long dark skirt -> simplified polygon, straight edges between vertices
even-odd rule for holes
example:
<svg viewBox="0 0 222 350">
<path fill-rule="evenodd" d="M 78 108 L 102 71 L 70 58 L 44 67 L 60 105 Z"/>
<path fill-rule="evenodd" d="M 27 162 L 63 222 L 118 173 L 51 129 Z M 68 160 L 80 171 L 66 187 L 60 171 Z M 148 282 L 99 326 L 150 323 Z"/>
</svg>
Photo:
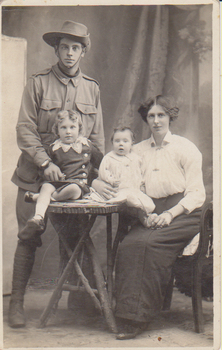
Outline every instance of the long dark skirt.
<svg viewBox="0 0 222 350">
<path fill-rule="evenodd" d="M 135 225 L 130 231 L 119 246 L 117 255 L 116 266 L 115 292 L 116 296 L 116 316 L 127 319 L 144 322 L 148 322 L 161 310 L 167 286 L 170 280 L 172 267 L 177 257 L 181 251 L 199 231 L 201 209 L 197 209 L 188 215 L 183 214 L 175 218 L 169 226 L 161 229 L 149 229 L 144 227 L 140 224 Z M 156 201 L 156 208 L 155 212 L 159 213 L 172 207 L 180 200 L 182 194 L 161 199 Z"/>
</svg>

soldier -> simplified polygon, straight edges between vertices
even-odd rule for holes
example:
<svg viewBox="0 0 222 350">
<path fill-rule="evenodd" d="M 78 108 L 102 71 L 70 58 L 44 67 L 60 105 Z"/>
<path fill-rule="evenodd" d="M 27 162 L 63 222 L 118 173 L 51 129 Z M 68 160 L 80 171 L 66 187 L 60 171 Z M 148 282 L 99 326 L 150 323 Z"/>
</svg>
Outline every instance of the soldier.
<svg viewBox="0 0 222 350">
<path fill-rule="evenodd" d="M 89 50 L 91 45 L 89 32 L 85 25 L 71 21 L 65 21 L 60 31 L 45 33 L 43 37 L 44 41 L 55 49 L 55 53 L 58 58 L 58 63 L 50 68 L 31 76 L 24 90 L 17 126 L 17 142 L 22 153 L 18 161 L 17 167 L 13 175 L 12 180 L 18 187 L 16 210 L 19 232 L 23 229 L 28 219 L 34 216 L 35 204 L 24 202 L 24 195 L 27 190 L 38 192 L 43 180 L 59 181 L 63 175 L 58 167 L 51 160 L 47 152 L 48 147 L 56 139 L 52 129 L 55 117 L 60 110 L 77 110 L 81 115 L 85 136 L 104 153 L 104 135 L 99 86 L 95 80 L 82 73 L 79 66 L 81 60 Z M 16 328 L 25 326 L 25 317 L 23 307 L 25 290 L 33 267 L 36 248 L 42 245 L 41 238 L 26 240 L 19 239 L 15 253 L 11 299 L 9 309 L 9 326 Z"/>
</svg>

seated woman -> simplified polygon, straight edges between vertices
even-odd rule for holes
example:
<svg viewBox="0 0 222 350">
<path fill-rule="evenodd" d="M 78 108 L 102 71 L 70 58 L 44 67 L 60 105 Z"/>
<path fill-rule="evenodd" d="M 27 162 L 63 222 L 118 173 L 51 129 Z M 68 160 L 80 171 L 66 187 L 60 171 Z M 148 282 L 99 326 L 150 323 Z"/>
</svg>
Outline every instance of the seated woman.
<svg viewBox="0 0 222 350">
<path fill-rule="evenodd" d="M 134 338 L 143 331 L 147 329 L 147 325 L 162 308 L 167 286 L 170 280 L 172 267 L 179 253 L 199 231 L 201 208 L 205 200 L 205 189 L 203 184 L 202 167 L 202 158 L 201 154 L 195 145 L 184 137 L 172 134 L 169 130 L 170 123 L 178 117 L 178 108 L 172 106 L 170 99 L 160 96 L 150 99 L 140 107 L 138 111 L 151 130 L 151 137 L 134 146 L 134 151 L 143 157 L 146 194 L 152 198 L 156 206 L 155 211 L 157 215 L 153 220 L 150 228 L 146 227 L 146 216 L 142 219 L 143 225 L 139 223 L 132 227 L 129 233 L 119 245 L 116 262 L 116 308 L 115 312 L 119 326 L 119 333 L 116 338 L 121 340 Z M 95 180 L 93 185 L 97 190 L 106 193 L 113 190 Z"/>
</svg>

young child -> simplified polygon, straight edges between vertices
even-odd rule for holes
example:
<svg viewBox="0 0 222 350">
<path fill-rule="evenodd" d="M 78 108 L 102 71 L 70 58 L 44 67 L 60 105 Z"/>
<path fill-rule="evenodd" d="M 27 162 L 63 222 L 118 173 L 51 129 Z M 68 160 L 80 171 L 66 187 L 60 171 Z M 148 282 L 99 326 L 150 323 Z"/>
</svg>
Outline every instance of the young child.
<svg viewBox="0 0 222 350">
<path fill-rule="evenodd" d="M 59 137 L 54 143 L 50 145 L 48 153 L 53 163 L 56 164 L 64 175 L 64 179 L 62 181 L 50 182 L 44 182 L 39 193 L 26 192 L 25 196 L 25 200 L 29 202 L 36 201 L 36 205 L 35 214 L 33 218 L 27 221 L 27 223 L 23 230 L 19 233 L 19 238 L 26 239 L 30 238 L 30 234 L 34 236 L 36 232 L 40 233 L 44 231 L 45 225 L 44 219 L 46 211 L 51 200 L 61 201 L 68 200 L 73 200 L 81 198 L 84 194 L 89 192 L 89 187 L 87 181 L 91 163 L 93 167 L 98 169 L 103 156 L 101 152 L 97 148 L 93 146 L 91 142 L 83 136 L 83 127 L 80 114 L 76 111 L 69 111 L 63 110 L 58 113 L 55 120 L 54 131 Z"/>
<path fill-rule="evenodd" d="M 113 203 L 125 201 L 128 206 L 141 208 L 143 213 L 144 220 L 147 220 L 143 224 L 149 225 L 147 221 L 150 216 L 149 214 L 154 210 L 155 206 L 151 198 L 141 191 L 145 189 L 144 188 L 142 177 L 141 163 L 141 159 L 132 149 L 134 141 L 134 136 L 132 130 L 127 127 L 121 127 L 115 129 L 111 139 L 113 147 L 113 150 L 104 156 L 99 168 L 99 179 L 109 183 L 114 187 L 118 187 L 118 191 L 115 197 L 111 198 L 106 202 Z M 91 198 L 94 198 L 93 193 L 91 193 Z"/>
</svg>

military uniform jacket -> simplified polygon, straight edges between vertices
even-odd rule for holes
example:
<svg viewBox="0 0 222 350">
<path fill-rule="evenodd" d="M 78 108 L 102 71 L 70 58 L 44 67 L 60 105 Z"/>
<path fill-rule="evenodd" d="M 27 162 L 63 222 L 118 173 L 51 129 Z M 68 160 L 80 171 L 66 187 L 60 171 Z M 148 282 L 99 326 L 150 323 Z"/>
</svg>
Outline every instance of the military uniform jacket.
<svg viewBox="0 0 222 350">
<path fill-rule="evenodd" d="M 57 64 L 49 69 L 34 75 L 29 79 L 23 94 L 17 127 L 17 139 L 18 145 L 22 153 L 18 161 L 17 167 L 11 180 L 22 189 L 37 191 L 42 181 L 39 171 L 40 167 L 46 159 L 50 159 L 47 151 L 50 144 L 55 140 L 55 136 L 52 131 L 55 117 L 60 110 L 69 110 L 71 109 L 79 111 L 81 115 L 86 137 L 104 153 L 104 135 L 102 113 L 100 99 L 100 93 L 98 83 L 85 75 L 81 71 L 74 77 L 69 77 L 62 73 Z"/>
</svg>

